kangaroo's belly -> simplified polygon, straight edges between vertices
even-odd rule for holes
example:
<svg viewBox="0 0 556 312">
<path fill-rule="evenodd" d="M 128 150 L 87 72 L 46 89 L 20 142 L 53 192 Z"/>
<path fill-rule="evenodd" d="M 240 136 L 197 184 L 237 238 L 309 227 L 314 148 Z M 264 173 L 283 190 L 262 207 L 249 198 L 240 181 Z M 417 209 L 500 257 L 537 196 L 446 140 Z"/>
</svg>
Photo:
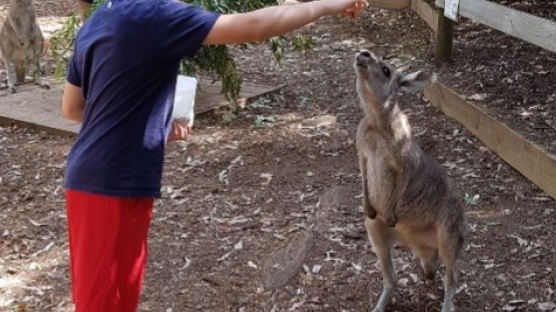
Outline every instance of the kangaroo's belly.
<svg viewBox="0 0 556 312">
<path fill-rule="evenodd" d="M 8 46 L 4 50 L 4 56 L 8 62 L 12 62 L 16 64 L 27 60 L 30 47 L 28 44 L 20 45 L 18 41 L 14 37 L 13 39 L 4 44 L 4 46 Z"/>
<path fill-rule="evenodd" d="M 23 47 L 17 46 L 19 47 L 14 48 L 13 56 L 12 59 L 14 63 L 27 63 L 28 57 L 29 57 L 28 54 L 29 50 L 27 49 L 30 47 Z"/>
<path fill-rule="evenodd" d="M 432 248 L 437 248 L 438 244 L 438 231 L 436 223 L 434 222 L 423 224 L 415 225 L 417 224 L 411 224 L 407 222 L 399 222 L 393 230 L 395 235 L 396 239 L 405 245 L 413 249 L 416 249 L 424 246 Z"/>
</svg>

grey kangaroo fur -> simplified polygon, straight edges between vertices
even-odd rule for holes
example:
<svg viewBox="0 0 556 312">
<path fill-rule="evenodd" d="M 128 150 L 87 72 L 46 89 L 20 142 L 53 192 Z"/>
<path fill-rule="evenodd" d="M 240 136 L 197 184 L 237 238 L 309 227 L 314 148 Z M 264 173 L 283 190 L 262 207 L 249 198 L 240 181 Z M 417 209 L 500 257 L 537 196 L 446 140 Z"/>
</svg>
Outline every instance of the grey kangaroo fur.
<svg viewBox="0 0 556 312">
<path fill-rule="evenodd" d="M 33 73 L 33 78 L 36 84 L 47 89 L 48 85 L 42 83 L 40 79 L 41 69 L 40 60 L 43 50 L 43 38 L 42 33 L 36 21 L 35 9 L 33 4 L 33 0 L 12 0 L 11 6 L 8 12 L 6 19 L 0 32 L 0 50 L 4 59 L 7 72 L 7 82 L 10 93 L 15 93 L 15 85 L 24 83 L 28 65 L 32 65 L 36 68 Z"/>
<path fill-rule="evenodd" d="M 356 142 L 362 179 L 363 203 L 365 214 L 365 225 L 374 251 L 382 267 L 383 289 L 373 312 L 384 312 L 396 283 L 395 272 L 391 258 L 391 250 L 394 243 L 401 242 L 411 248 L 419 258 L 426 277 L 433 279 L 436 273 L 439 257 L 445 266 L 444 286 L 445 290 L 442 312 L 454 311 L 453 298 L 456 288 L 455 264 L 463 244 L 466 225 L 465 217 L 460 202 L 441 167 L 436 161 L 424 153 L 412 139 L 411 130 L 407 117 L 400 109 L 397 102 L 398 91 L 409 91 L 421 89 L 431 81 L 431 75 L 421 71 L 405 75 L 397 72 L 369 51 L 362 51 L 357 54 L 354 65 L 357 75 L 357 89 L 364 116 L 358 127 Z"/>
</svg>

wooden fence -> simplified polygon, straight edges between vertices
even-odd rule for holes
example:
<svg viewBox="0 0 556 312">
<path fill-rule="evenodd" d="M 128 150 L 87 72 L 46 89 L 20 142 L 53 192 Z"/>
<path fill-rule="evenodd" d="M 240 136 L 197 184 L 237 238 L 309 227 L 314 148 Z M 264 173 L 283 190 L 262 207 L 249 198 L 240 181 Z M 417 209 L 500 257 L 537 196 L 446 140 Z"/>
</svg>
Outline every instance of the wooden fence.
<svg viewBox="0 0 556 312">
<path fill-rule="evenodd" d="M 459 15 L 485 25 L 509 35 L 533 44 L 552 52 L 556 52 L 556 22 L 529 14 L 503 5 L 484 0 L 460 0 L 459 5 Z M 370 4 L 378 7 L 390 9 L 401 9 L 409 7 L 416 13 L 437 33 L 438 45 L 450 44 L 446 47 L 437 47 L 437 51 L 446 51 L 447 55 L 437 55 L 437 63 L 440 64 L 450 59 L 452 29 L 452 21 L 443 16 L 443 9 L 445 4 L 445 0 L 436 0 L 435 4 L 438 8 L 433 8 L 423 0 L 371 0 Z"/>
<path fill-rule="evenodd" d="M 556 52 L 556 23 L 547 19 L 539 17 L 517 10 L 485 0 L 460 0 L 459 7 L 459 15 L 470 19 L 517 38 L 536 45 L 552 52 Z M 444 8 L 445 0 L 436 0 L 436 5 L 441 8 Z"/>
</svg>

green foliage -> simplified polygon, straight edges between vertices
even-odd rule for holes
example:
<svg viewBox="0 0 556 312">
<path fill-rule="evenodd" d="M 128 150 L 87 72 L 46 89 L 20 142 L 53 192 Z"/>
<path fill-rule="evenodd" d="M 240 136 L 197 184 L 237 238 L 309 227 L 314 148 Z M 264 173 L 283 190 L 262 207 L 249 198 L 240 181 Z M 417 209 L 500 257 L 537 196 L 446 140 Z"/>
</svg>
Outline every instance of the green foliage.
<svg viewBox="0 0 556 312">
<path fill-rule="evenodd" d="M 467 193 L 465 193 L 464 198 L 464 200 L 467 205 L 471 205 L 473 206 L 477 205 L 480 196 L 478 195 L 480 194 L 476 194 L 473 196 L 471 196 Z"/>
<path fill-rule="evenodd" d="M 196 55 L 194 59 L 190 59 L 186 58 L 182 59 L 181 73 L 191 76 L 196 75 L 200 72 L 213 73 L 219 77 L 222 83 L 222 88 L 221 92 L 225 95 L 228 100 L 235 100 L 238 98 L 242 80 L 235 63 L 226 46 L 203 46 Z"/>
<path fill-rule="evenodd" d="M 260 127 L 268 126 L 276 122 L 276 118 L 273 116 L 271 116 L 257 115 L 254 122 L 255 126 Z"/>
<path fill-rule="evenodd" d="M 291 42 L 293 47 L 295 51 L 302 52 L 312 49 L 314 45 L 314 43 L 310 40 L 311 39 L 302 35 L 296 34 L 292 36 Z"/>
<path fill-rule="evenodd" d="M 193 4 L 206 9 L 210 11 L 215 12 L 222 14 L 246 12 L 262 8 L 268 6 L 277 4 L 277 0 L 186 0 L 186 2 Z"/>
<path fill-rule="evenodd" d="M 235 120 L 237 116 L 236 115 L 233 110 L 229 109 L 231 110 L 224 110 L 222 113 L 218 114 L 218 124 L 221 126 L 226 126 L 230 124 L 231 122 Z"/>
<path fill-rule="evenodd" d="M 269 45 L 273 55 L 277 62 L 281 63 L 283 59 L 285 54 L 285 45 L 283 37 L 276 37 L 268 40 Z"/>
<path fill-rule="evenodd" d="M 316 99 L 315 98 L 311 96 L 311 97 L 302 96 L 301 98 L 300 96 L 300 105 L 304 106 L 308 105 L 312 105 L 316 103 Z"/>
<path fill-rule="evenodd" d="M 242 79 L 235 62 L 226 46 L 203 46 L 193 59 L 184 58 L 181 63 L 181 73 L 192 76 L 204 73 L 215 74 L 222 82 L 222 92 L 228 100 L 233 101 L 239 97 Z M 80 25 L 80 18 L 77 14 L 70 17 L 62 29 L 55 32 L 51 40 L 51 49 L 56 62 L 55 75 L 60 79 L 64 78 L 67 71 L 67 67 L 71 57 L 76 38 Z M 277 0 L 186 0 L 185 2 L 222 14 L 246 12 L 277 4 Z M 285 54 L 287 41 L 283 36 L 268 40 L 268 44 L 277 62 L 281 62 Z M 312 42 L 304 36 L 296 35 L 291 38 L 291 47 L 297 51 L 304 51 L 312 48 Z M 93 11 L 103 4 L 105 0 L 94 0 Z"/>
<path fill-rule="evenodd" d="M 55 75 L 58 78 L 64 78 L 66 74 L 68 63 L 69 63 L 74 46 L 76 37 L 80 26 L 80 17 L 77 15 L 72 15 L 61 29 L 55 32 L 50 41 L 50 48 L 56 62 Z"/>
</svg>

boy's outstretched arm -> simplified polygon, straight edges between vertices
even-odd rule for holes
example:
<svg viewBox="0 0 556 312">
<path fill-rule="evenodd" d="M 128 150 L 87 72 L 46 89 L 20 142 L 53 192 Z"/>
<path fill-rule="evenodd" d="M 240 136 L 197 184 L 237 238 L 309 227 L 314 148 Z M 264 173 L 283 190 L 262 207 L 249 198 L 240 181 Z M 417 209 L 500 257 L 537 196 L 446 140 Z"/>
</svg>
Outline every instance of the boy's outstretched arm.
<svg viewBox="0 0 556 312">
<path fill-rule="evenodd" d="M 342 14 L 353 18 L 357 17 L 360 13 L 367 5 L 367 0 L 320 0 L 320 1 L 291 5 L 276 6 L 262 9 L 246 13 L 224 15 L 220 16 L 204 41 L 204 44 L 234 44 L 261 41 L 287 33 L 314 21 L 323 16 Z"/>
</svg>

